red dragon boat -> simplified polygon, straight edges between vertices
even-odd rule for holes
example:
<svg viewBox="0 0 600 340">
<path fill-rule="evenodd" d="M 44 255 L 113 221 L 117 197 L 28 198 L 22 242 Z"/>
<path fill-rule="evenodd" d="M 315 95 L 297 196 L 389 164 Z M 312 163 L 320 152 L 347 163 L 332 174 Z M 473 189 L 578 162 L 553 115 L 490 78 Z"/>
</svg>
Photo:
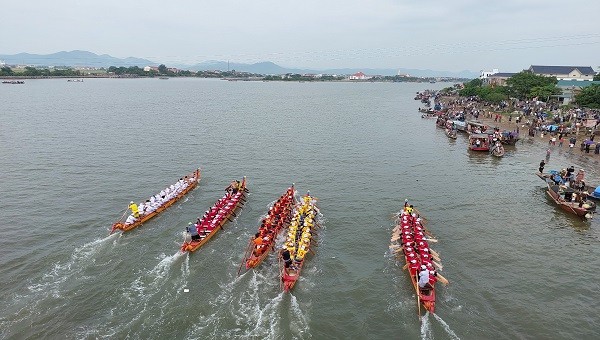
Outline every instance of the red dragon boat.
<svg viewBox="0 0 600 340">
<path fill-rule="evenodd" d="M 246 253 L 242 262 L 245 266 L 246 270 L 257 267 L 268 255 L 272 250 L 275 244 L 275 241 L 281 230 L 290 222 L 295 204 L 294 195 L 294 185 L 292 185 L 270 208 L 267 214 L 262 220 L 258 230 L 258 236 L 254 235 L 250 241 Z M 238 276 L 242 267 L 241 265 L 238 271 Z"/>
<path fill-rule="evenodd" d="M 200 169 L 197 169 L 191 174 L 181 178 L 179 181 L 184 188 L 171 198 L 154 210 L 147 213 L 139 212 L 140 216 L 133 221 L 135 222 L 129 223 L 125 220 L 124 221 L 125 213 L 121 218 L 121 219 L 113 224 L 110 233 L 111 234 L 117 230 L 121 230 L 123 233 L 134 229 L 156 216 L 165 210 L 183 197 L 197 186 L 201 178 Z"/>
<path fill-rule="evenodd" d="M 306 256 L 310 250 L 311 241 L 316 231 L 317 224 L 316 219 L 320 210 L 316 206 L 316 199 L 308 193 L 302 199 L 301 203 L 297 204 L 295 213 L 288 229 L 288 234 L 283 248 L 280 252 L 280 269 L 281 283 L 285 292 L 291 291 L 298 279 L 300 275 Z"/>
<path fill-rule="evenodd" d="M 428 241 L 438 241 L 425 236 L 430 234 L 425 228 L 422 219 L 415 214 L 411 214 L 408 206 L 400 213 L 397 225 L 393 230 L 390 248 L 394 254 L 399 258 L 403 258 L 405 262 L 403 269 L 407 269 L 409 277 L 415 290 L 417 296 L 420 316 L 420 306 L 422 305 L 425 309 L 431 313 L 435 313 L 436 291 L 435 285 L 438 280 L 443 283 L 448 284 L 447 280 L 436 271 L 442 269 L 439 256 L 436 252 L 430 249 Z"/>
<path fill-rule="evenodd" d="M 236 209 L 241 208 L 245 202 L 245 193 L 247 192 L 246 183 L 246 176 L 241 182 L 235 181 L 226 189 L 227 193 L 212 206 L 197 223 L 193 225 L 200 237 L 195 240 L 185 240 L 181 247 L 181 251 L 186 252 L 194 252 L 211 239 L 223 226 L 228 221 L 230 221 L 230 216 L 235 215 Z"/>
</svg>

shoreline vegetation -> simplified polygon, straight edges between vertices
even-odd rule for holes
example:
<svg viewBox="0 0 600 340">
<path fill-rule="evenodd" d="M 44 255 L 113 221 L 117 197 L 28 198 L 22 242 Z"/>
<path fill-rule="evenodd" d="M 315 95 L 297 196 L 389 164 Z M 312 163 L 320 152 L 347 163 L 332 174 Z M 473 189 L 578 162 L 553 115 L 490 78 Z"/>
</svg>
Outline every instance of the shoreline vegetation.
<svg viewBox="0 0 600 340">
<path fill-rule="evenodd" d="M 405 75 L 386 76 L 378 75 L 355 79 L 350 75 L 310 74 L 300 74 L 290 73 L 275 75 L 253 73 L 233 70 L 227 71 L 215 70 L 193 71 L 170 69 L 161 64 L 158 68 L 147 70 L 136 66 L 130 67 L 118 67 L 112 66 L 106 69 L 86 70 L 75 69 L 68 67 L 64 67 L 51 69 L 46 67 L 29 67 L 15 69 L 5 66 L 0 69 L 0 79 L 32 79 L 77 78 L 152 78 L 209 78 L 233 81 L 286 81 L 309 82 L 413 82 L 424 83 L 447 82 L 463 82 L 470 79 L 451 77 L 417 77 Z"/>
</svg>

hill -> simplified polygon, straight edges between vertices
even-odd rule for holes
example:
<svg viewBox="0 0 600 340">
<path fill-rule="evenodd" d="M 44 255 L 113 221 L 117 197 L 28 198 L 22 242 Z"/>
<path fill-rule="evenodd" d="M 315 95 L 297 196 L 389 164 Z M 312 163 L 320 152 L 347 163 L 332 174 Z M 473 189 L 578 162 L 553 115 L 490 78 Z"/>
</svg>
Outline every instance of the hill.
<svg viewBox="0 0 600 340">
<path fill-rule="evenodd" d="M 100 55 L 87 51 L 76 50 L 72 51 L 63 51 L 51 54 L 42 55 L 38 54 L 22 53 L 11 55 L 0 55 L 0 59 L 7 64 L 42 66 L 82 66 L 97 67 L 122 66 L 126 67 L 133 66 L 138 66 L 142 67 L 156 64 L 151 61 L 145 59 L 130 57 L 121 59 L 106 54 Z"/>
</svg>

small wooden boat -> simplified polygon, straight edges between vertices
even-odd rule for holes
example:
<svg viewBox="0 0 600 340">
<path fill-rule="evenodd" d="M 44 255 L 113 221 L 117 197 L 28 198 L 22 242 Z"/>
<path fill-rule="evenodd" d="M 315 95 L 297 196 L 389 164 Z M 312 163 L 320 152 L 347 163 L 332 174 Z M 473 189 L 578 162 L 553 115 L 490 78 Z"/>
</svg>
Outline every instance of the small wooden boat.
<svg viewBox="0 0 600 340">
<path fill-rule="evenodd" d="M 435 285 L 438 280 L 446 285 L 449 281 L 436 271 L 442 269 L 441 260 L 438 254 L 429 247 L 428 241 L 438 241 L 425 237 L 432 234 L 425 227 L 421 217 L 413 217 L 406 207 L 399 215 L 397 225 L 393 228 L 390 248 L 393 254 L 400 259 L 404 259 L 405 264 L 403 269 L 406 270 L 417 295 L 419 314 L 421 305 L 431 313 L 435 313 L 436 291 Z M 424 281 L 419 284 L 420 278 Z"/>
<path fill-rule="evenodd" d="M 211 239 L 223 226 L 228 221 L 230 221 L 230 216 L 235 215 L 236 209 L 241 208 L 245 202 L 245 193 L 247 192 L 246 183 L 246 176 L 242 181 L 235 185 L 231 185 L 226 189 L 227 193 L 220 199 L 204 214 L 203 218 L 194 225 L 199 235 L 199 239 L 193 240 L 185 240 L 181 247 L 181 251 L 186 252 L 194 252 Z"/>
<path fill-rule="evenodd" d="M 246 270 L 257 267 L 266 258 L 273 248 L 277 237 L 282 229 L 290 222 L 295 204 L 294 195 L 294 184 L 272 205 L 267 214 L 262 220 L 258 231 L 260 242 L 256 242 L 256 236 L 253 236 L 250 241 L 246 253 L 242 262 L 245 266 Z M 242 266 L 239 267 L 241 271 Z"/>
<path fill-rule="evenodd" d="M 577 195 L 575 191 L 569 188 L 563 188 L 558 185 L 548 183 L 548 187 L 546 192 L 551 199 L 563 210 L 567 212 L 584 218 L 591 219 L 596 208 L 596 204 L 591 201 L 581 201 L 580 196 Z"/>
<path fill-rule="evenodd" d="M 117 230 L 121 230 L 122 232 L 126 232 L 135 229 L 159 214 L 183 197 L 197 186 L 201 178 L 200 169 L 197 169 L 195 172 L 180 179 L 180 183 L 185 187 L 180 192 L 175 195 L 169 200 L 165 202 L 153 211 L 145 214 L 140 214 L 140 217 L 135 219 L 134 223 L 128 223 L 124 220 L 125 214 L 121 217 L 121 219 L 113 224 L 110 233 L 111 234 Z"/>
<path fill-rule="evenodd" d="M 445 130 L 446 136 L 452 139 L 457 139 L 457 131 L 454 129 L 448 128 L 448 126 Z"/>
<path fill-rule="evenodd" d="M 505 150 L 501 143 L 499 142 L 497 142 L 492 148 L 490 152 L 491 154 L 492 155 L 496 157 L 500 157 L 504 156 L 505 152 Z"/>
<path fill-rule="evenodd" d="M 564 168 L 563 171 L 551 170 L 547 173 L 535 173 L 537 177 L 541 179 L 545 182 L 554 185 L 559 185 L 563 188 L 566 188 L 565 181 L 566 174 Z M 583 187 L 578 187 L 578 183 L 574 183 L 572 189 L 574 189 L 581 192 L 582 191 L 587 193 L 587 197 L 594 200 L 600 200 L 600 186 L 596 187 L 595 186 L 585 185 L 585 182 Z"/>
<path fill-rule="evenodd" d="M 485 134 L 471 134 L 469 137 L 469 141 L 468 146 L 469 150 L 476 151 L 486 151 L 486 152 L 490 150 L 489 143 L 490 145 L 489 135 Z"/>
<path fill-rule="evenodd" d="M 280 260 L 280 269 L 281 283 L 284 291 L 289 292 L 293 288 L 299 277 L 306 257 L 310 249 L 312 239 L 316 231 L 317 223 L 316 219 L 320 210 L 316 207 L 316 199 L 308 193 L 302 198 L 302 202 L 296 205 L 294 217 L 288 228 L 288 235 L 283 248 L 280 252 L 279 256 Z"/>
</svg>

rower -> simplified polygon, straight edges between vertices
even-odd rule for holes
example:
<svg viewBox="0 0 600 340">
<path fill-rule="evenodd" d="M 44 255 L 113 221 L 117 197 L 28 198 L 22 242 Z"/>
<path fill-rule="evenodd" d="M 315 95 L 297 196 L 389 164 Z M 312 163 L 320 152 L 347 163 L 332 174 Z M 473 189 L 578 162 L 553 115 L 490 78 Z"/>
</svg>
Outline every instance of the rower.
<svg viewBox="0 0 600 340">
<path fill-rule="evenodd" d="M 187 232 L 190 234 L 192 242 L 193 241 L 198 241 L 200 240 L 200 236 L 197 230 L 197 226 L 195 225 L 191 222 L 189 222 L 187 227 L 186 228 Z"/>
<path fill-rule="evenodd" d="M 421 269 L 418 275 L 419 279 L 418 284 L 421 289 L 426 288 L 426 287 L 429 283 L 429 271 L 425 265 L 421 265 Z"/>
<path fill-rule="evenodd" d="M 132 214 L 128 216 L 125 222 L 125 224 L 132 224 L 134 223 L 136 219 L 133 214 Z"/>
<path fill-rule="evenodd" d="M 281 253 L 282 259 L 283 259 L 285 268 L 289 268 L 292 263 L 291 256 L 291 255 L 288 249 L 283 249 Z"/>
<path fill-rule="evenodd" d="M 131 209 L 132 213 L 135 218 L 138 218 L 139 216 L 139 212 L 138 207 L 132 200 L 129 205 L 129 209 Z"/>
<path fill-rule="evenodd" d="M 253 243 L 258 251 L 262 250 L 263 246 L 264 248 L 262 234 L 257 232 L 253 241 Z"/>
</svg>

